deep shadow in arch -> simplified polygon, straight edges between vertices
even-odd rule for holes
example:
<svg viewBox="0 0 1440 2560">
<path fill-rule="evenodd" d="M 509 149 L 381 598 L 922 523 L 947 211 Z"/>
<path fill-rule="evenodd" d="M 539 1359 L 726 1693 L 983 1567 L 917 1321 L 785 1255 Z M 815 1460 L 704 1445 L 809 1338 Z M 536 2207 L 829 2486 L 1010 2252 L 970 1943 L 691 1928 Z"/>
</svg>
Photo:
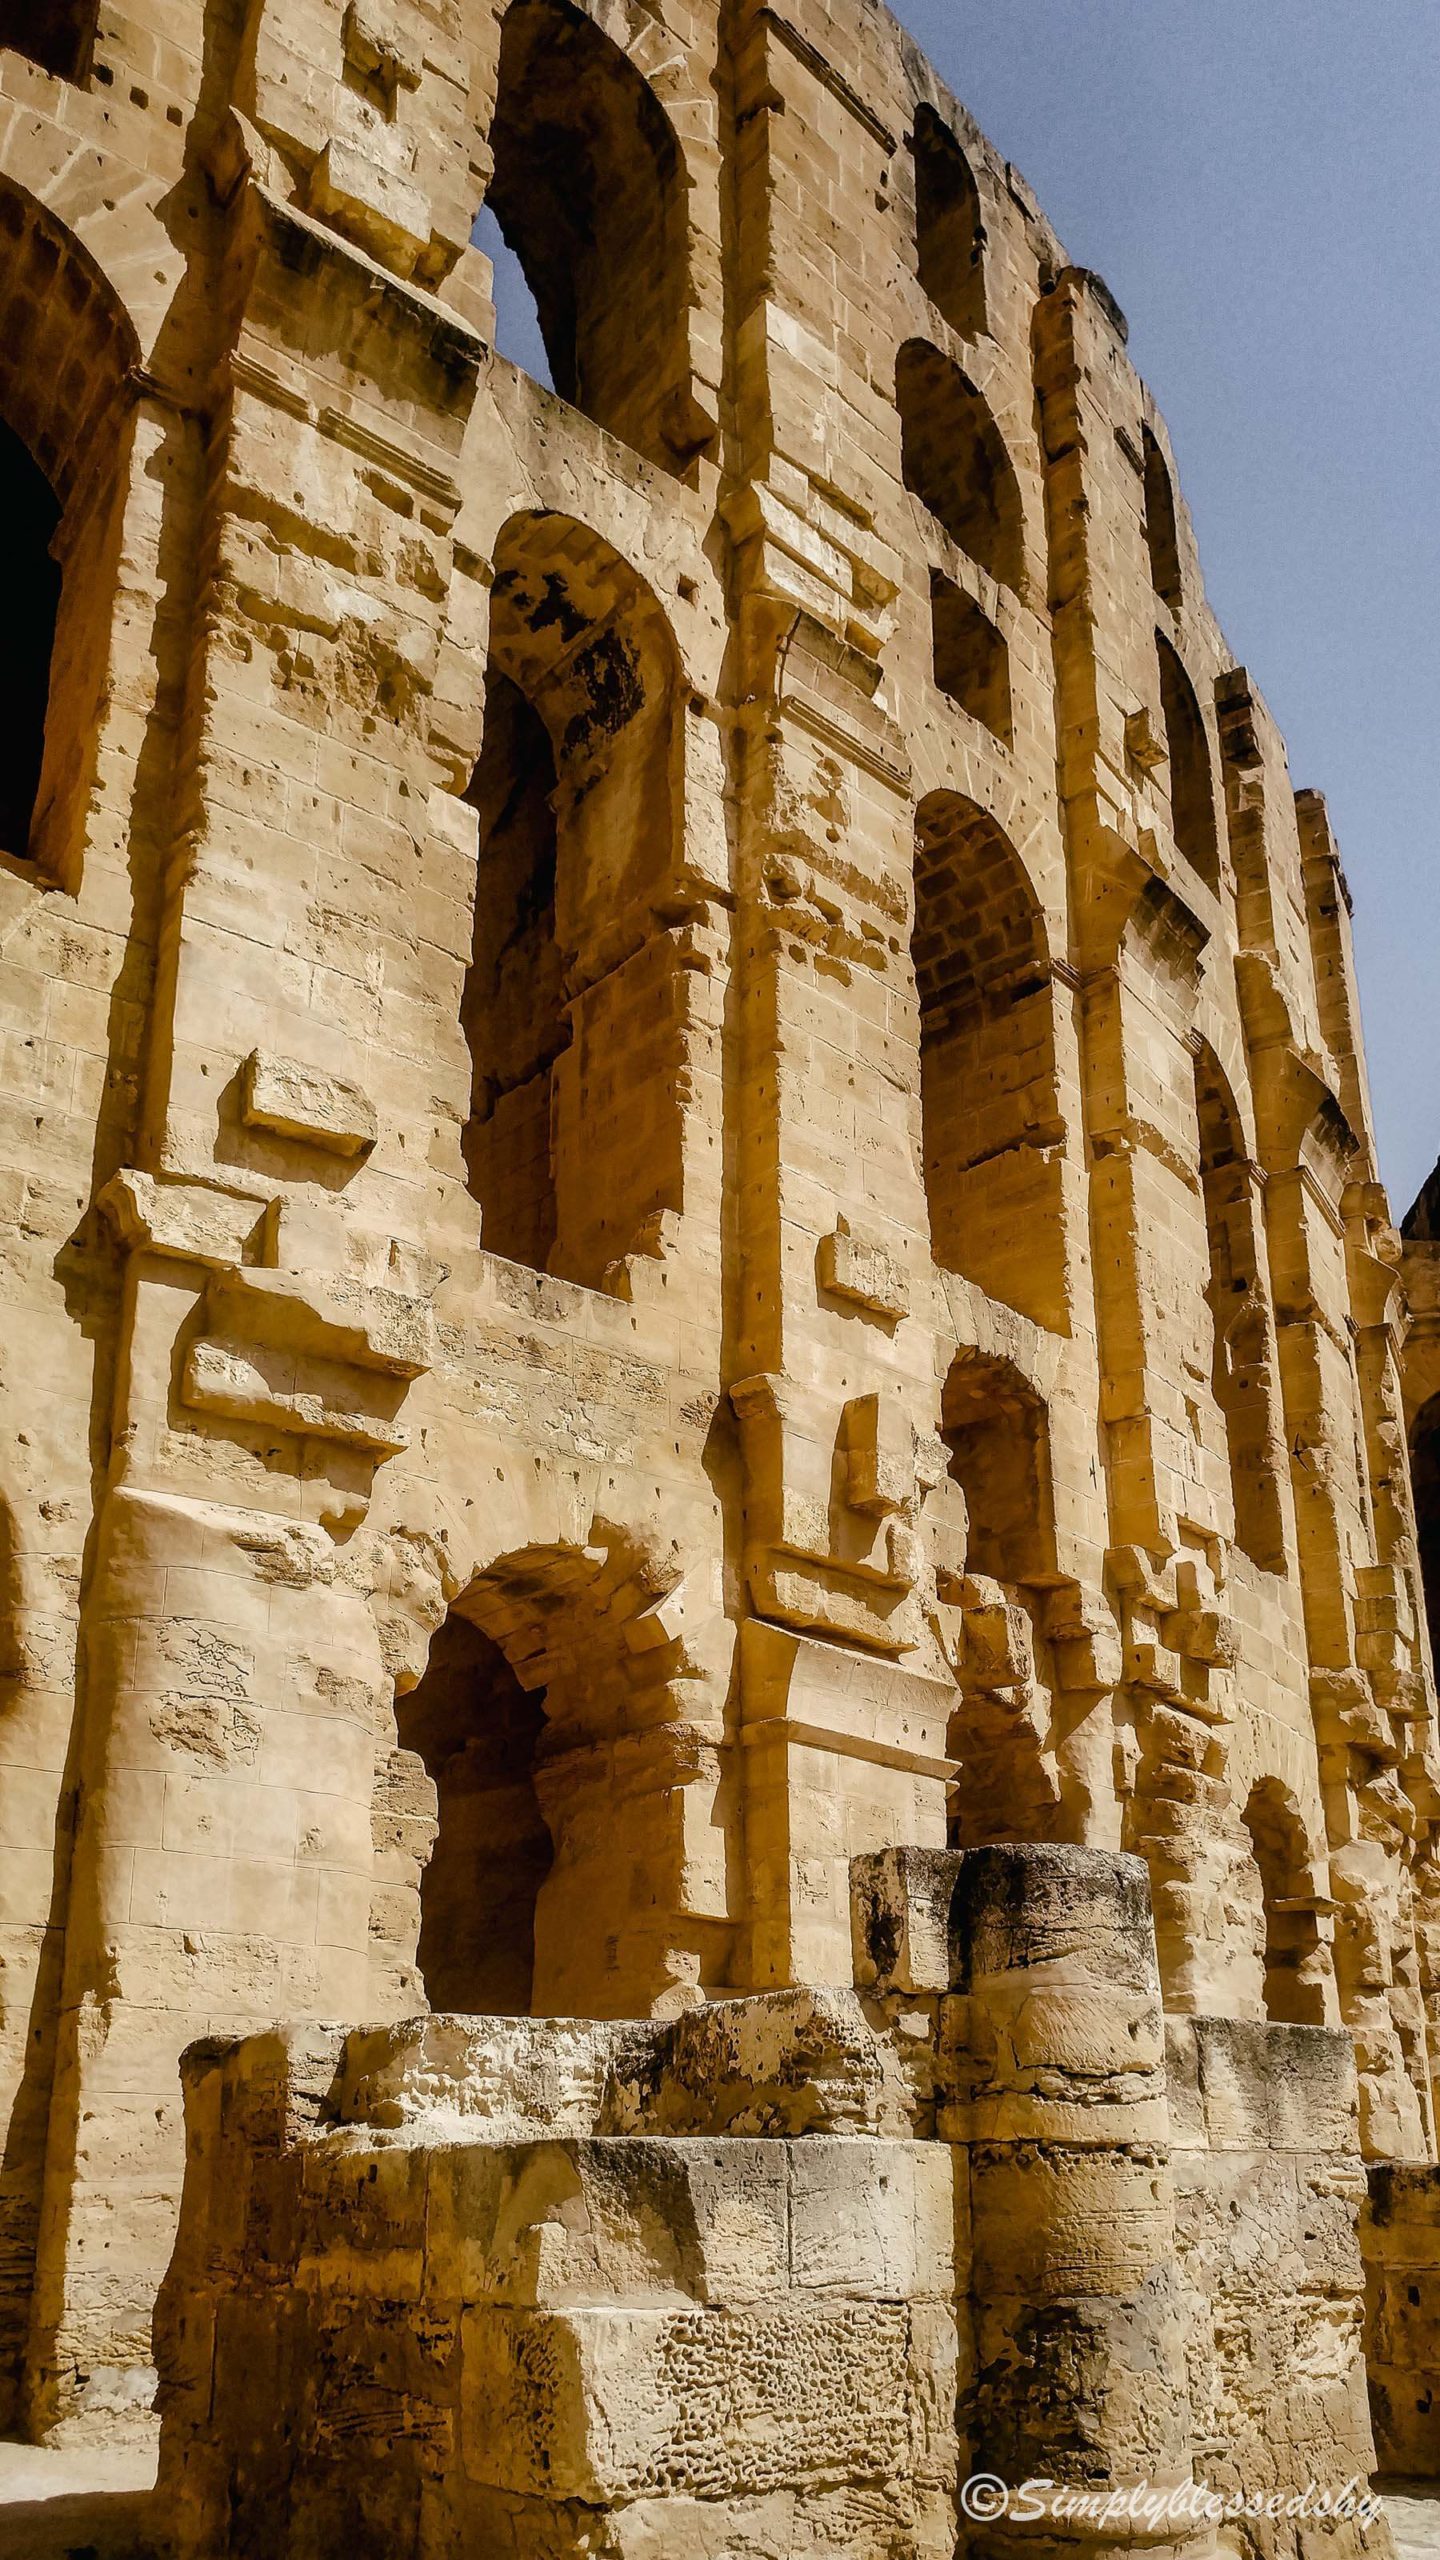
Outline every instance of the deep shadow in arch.
<svg viewBox="0 0 1440 2560">
<path fill-rule="evenodd" d="M 952 1363 L 942 1398 L 941 1436 L 949 1454 L 949 1472 L 965 1493 L 969 1524 L 967 1569 L 1012 1586 L 1045 1584 L 1055 1577 L 1055 1541 L 1048 1410 L 1036 1389 L 1011 1360 L 974 1349 L 961 1349 Z"/>
<path fill-rule="evenodd" d="M 1149 425 L 1142 425 L 1145 531 L 1154 590 L 1176 612 L 1183 602 L 1182 574 L 1176 508 L 1171 476 L 1162 450 Z"/>
<path fill-rule="evenodd" d="M 1420 1571 L 1433 1652 L 1440 1643 L 1440 1392 L 1423 1403 L 1410 1426 L 1411 1471 Z"/>
<path fill-rule="evenodd" d="M 927 103 L 916 111 L 912 144 L 916 198 L 917 267 L 922 289 L 949 325 L 962 335 L 975 336 L 985 331 L 984 232 L 978 190 L 968 159 L 952 131 Z"/>
<path fill-rule="evenodd" d="M 897 357 L 896 397 L 901 427 L 903 480 L 964 553 L 999 583 L 1019 593 L 1024 575 L 1023 524 L 1019 485 L 1003 439 L 983 397 L 949 358 L 923 340 L 910 340 Z"/>
<path fill-rule="evenodd" d="M 437 2011 L 529 2015 L 534 1995 L 535 1902 L 553 1861 L 553 1846 L 534 1785 L 535 1753 L 544 1721 L 543 1697 L 523 1687 L 498 1644 L 469 1619 L 453 1610 L 434 1636 L 425 1670 L 415 1688 L 396 1702 L 400 1746 L 419 1755 L 436 1789 L 438 1834 L 421 1882 L 421 1922 L 417 1958 L 430 2006 Z"/>
<path fill-rule="evenodd" d="M 18 435 L 0 422 L 0 519 L 6 527 L 6 608 L 0 632 L 0 850 L 19 860 L 30 859 L 32 829 L 41 778 L 62 573 L 51 549 L 62 513 L 54 489 Z"/>
<path fill-rule="evenodd" d="M 652 88 L 625 53 L 569 0 L 511 0 L 502 28 L 497 101 L 491 134 L 495 170 L 485 199 L 532 292 L 554 386 L 558 394 L 653 462 L 682 470 L 711 432 L 692 401 L 688 353 L 686 184 L 676 135 Z"/>
<path fill-rule="evenodd" d="M 73 83 L 88 78 L 98 18 L 97 0 L 0 0 L 0 46 L 19 52 L 42 69 Z"/>
<path fill-rule="evenodd" d="M 1044 1680 L 1040 1628 L 1044 1592 L 1056 1584 L 1049 1414 L 1035 1386 L 1009 1358 L 966 1346 L 956 1352 L 942 1394 L 941 1438 L 949 1454 L 949 1473 L 964 1495 L 967 1517 L 965 1592 L 971 1614 L 957 1667 L 959 1692 L 948 1745 L 961 1770 L 951 1797 L 949 1829 L 953 1845 L 968 1847 L 994 1841 L 1055 1838 L 1064 1831 L 1067 1816 L 1052 1746 L 1053 1705 Z"/>
<path fill-rule="evenodd" d="M 81 244 L 45 206 L 8 182 L 0 184 L 0 323 L 0 501 L 6 526 L 7 610 L 0 678 L 0 856 L 66 888 L 76 886 L 108 678 L 129 430 L 123 389 L 139 358 L 133 331 L 109 284 Z"/>
<path fill-rule="evenodd" d="M 1173 833 L 1180 852 L 1212 891 L 1219 891 L 1220 872 L 1213 771 L 1208 735 L 1195 690 L 1176 650 L 1158 630 L 1155 636 L 1159 664 L 1162 714 L 1167 746 Z"/>
<path fill-rule="evenodd" d="M 1061 1161 L 1064 1133 L 1058 1099 L 1051 968 L 1040 907 L 1011 844 L 992 816 L 956 793 L 930 793 L 917 811 L 912 952 L 920 1019 L 921 1153 L 934 1260 L 1039 1323 L 1063 1331 L 1067 1323 Z"/>
<path fill-rule="evenodd" d="M 1003 635 L 975 600 L 938 570 L 931 569 L 930 584 L 933 666 L 936 685 L 1008 747 L 1014 742 L 1008 653 Z"/>
<path fill-rule="evenodd" d="M 659 919 L 673 875 L 678 819 L 678 662 L 671 630 L 652 591 L 603 539 L 569 517 L 530 512 L 510 520 L 496 543 L 482 749 L 466 795 L 480 819 L 473 952 L 461 1009 L 473 1060 L 472 1108 L 463 1143 L 471 1187 L 483 1210 L 482 1242 L 511 1259 L 598 1288 L 630 1252 L 655 1250 L 660 1220 L 682 1206 L 685 989 L 672 938 Z"/>
<path fill-rule="evenodd" d="M 1261 1270 L 1262 1236 L 1255 1190 L 1255 1170 L 1249 1162 L 1235 1098 L 1211 1047 L 1199 1041 L 1194 1061 L 1201 1183 L 1207 1242 L 1206 1302 L 1212 1324 L 1212 1389 L 1224 1420 L 1237 1544 L 1262 1569 L 1283 1573 L 1286 1562 L 1284 1513 L 1281 1492 L 1285 1446 L 1276 1413 L 1279 1381 L 1272 1377 L 1272 1337 Z"/>
</svg>

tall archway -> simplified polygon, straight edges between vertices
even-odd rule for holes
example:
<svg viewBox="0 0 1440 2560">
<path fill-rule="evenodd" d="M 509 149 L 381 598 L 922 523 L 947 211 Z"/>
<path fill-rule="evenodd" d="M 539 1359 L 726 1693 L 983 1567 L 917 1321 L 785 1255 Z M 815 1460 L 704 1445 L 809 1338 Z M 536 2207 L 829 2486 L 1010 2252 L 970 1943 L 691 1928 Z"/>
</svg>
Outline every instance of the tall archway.
<svg viewBox="0 0 1440 2560">
<path fill-rule="evenodd" d="M 0 850 L 17 860 L 29 860 L 42 766 L 62 577 L 52 549 L 62 510 L 49 481 L 15 432 L 0 422 L 0 520 L 6 526 L 7 600 L 0 636 Z"/>
<path fill-rule="evenodd" d="M 1255 1191 L 1256 1171 L 1249 1160 L 1234 1096 L 1211 1048 L 1200 1042 L 1195 1057 L 1195 1089 L 1207 1255 L 1205 1298 L 1212 1328 L 1212 1387 L 1224 1422 L 1238 1546 L 1265 1570 L 1285 1569 L 1284 1516 L 1280 1490 L 1284 1444 L 1276 1412 L 1278 1382 L 1272 1374 L 1272 1338 L 1261 1271 L 1262 1244 Z"/>
<path fill-rule="evenodd" d="M 1291 1794 L 1278 1780 L 1266 1777 L 1253 1787 L 1243 1814 L 1259 1886 L 1260 1942 L 1257 1951 L 1262 1973 L 1265 2016 L 1276 2023 L 1326 2024 L 1325 1952 L 1320 1942 L 1304 1827 Z"/>
<path fill-rule="evenodd" d="M 950 359 L 922 340 L 912 340 L 902 346 L 897 360 L 896 397 L 901 427 L 903 480 L 963 552 L 1000 584 L 1019 592 L 1024 576 L 1023 518 L 1018 481 L 1001 434 L 981 394 Z"/>
<path fill-rule="evenodd" d="M 107 674 L 118 550 L 125 380 L 139 360 L 134 335 L 109 286 L 74 237 L 40 204 L 10 185 L 0 185 L 0 263 L 7 289 L 0 301 L 0 502 L 4 514 L 8 579 L 5 637 L 0 647 L 0 859 L 70 886 L 76 878 Z"/>
<path fill-rule="evenodd" d="M 432 2009 L 472 2013 L 530 2015 L 535 1997 L 535 1903 L 553 1862 L 553 1846 L 535 1787 L 535 1756 L 543 1722 L 543 1694 L 525 1690 L 496 1642 L 459 1611 L 452 1611 L 434 1636 L 424 1673 L 414 1689 L 396 1703 L 399 1744 L 420 1757 L 437 1792 L 437 1836 L 422 1878 L 417 1963 Z"/>
<path fill-rule="evenodd" d="M 1167 746 L 1173 833 L 1180 852 L 1212 891 L 1218 891 L 1220 875 L 1212 761 L 1207 733 L 1195 690 L 1175 649 L 1162 633 L 1156 632 L 1162 714 Z"/>
<path fill-rule="evenodd" d="M 1153 588 L 1165 603 L 1178 612 L 1183 600 L 1177 517 L 1172 481 L 1163 451 L 1148 424 L 1142 426 L 1145 531 Z"/>
<path fill-rule="evenodd" d="M 530 286 L 556 392 L 654 462 L 678 469 L 708 434 L 691 402 L 688 352 L 686 186 L 677 138 L 651 87 L 624 51 L 568 0 L 511 0 L 502 26 L 497 101 L 490 135 L 495 165 L 486 199 Z"/>
<path fill-rule="evenodd" d="M 916 199 L 917 268 L 922 289 L 949 325 L 962 335 L 973 336 L 985 330 L 984 232 L 977 186 L 966 155 L 951 129 L 927 103 L 916 111 L 912 144 Z"/>
<path fill-rule="evenodd" d="M 465 1152 L 486 1245 L 508 1257 L 597 1287 L 629 1252 L 645 1249 L 665 1211 L 681 1207 L 683 990 L 670 936 L 657 915 L 673 866 L 677 820 L 677 664 L 669 628 L 652 593 L 608 544 L 568 517 L 529 514 L 510 520 L 496 547 L 483 747 L 467 793 L 480 821 L 473 951 L 462 1010 L 475 1073 Z"/>
<path fill-rule="evenodd" d="M 1038 1322 L 1061 1330 L 1066 1322 L 1060 1156 L 1064 1133 L 1058 1105 L 1051 969 L 1039 905 L 1009 841 L 989 814 L 952 792 L 935 792 L 917 811 L 912 951 L 920 1018 L 921 1154 L 935 1260 Z"/>
</svg>

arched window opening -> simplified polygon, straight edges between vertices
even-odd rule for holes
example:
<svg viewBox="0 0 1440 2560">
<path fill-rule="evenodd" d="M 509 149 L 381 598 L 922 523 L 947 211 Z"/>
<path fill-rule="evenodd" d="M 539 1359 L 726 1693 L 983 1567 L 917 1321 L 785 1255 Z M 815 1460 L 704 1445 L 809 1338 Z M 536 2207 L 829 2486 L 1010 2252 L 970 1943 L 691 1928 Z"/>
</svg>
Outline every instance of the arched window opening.
<svg viewBox="0 0 1440 2560">
<path fill-rule="evenodd" d="M 983 256 L 985 241 L 978 191 L 967 157 L 951 130 L 927 104 L 917 109 L 912 147 L 915 175 L 918 271 L 922 289 L 952 328 L 968 337 L 982 333 L 986 326 Z"/>
<path fill-rule="evenodd" d="M 949 1473 L 964 1491 L 969 1521 L 966 1569 L 1013 1587 L 1053 1580 L 1055 1550 L 1047 1410 L 1031 1382 L 1009 1360 L 963 1348 L 952 1365 L 942 1399 L 941 1435 L 949 1453 Z"/>
<path fill-rule="evenodd" d="M 497 101 L 491 135 L 495 166 L 486 201 L 532 292 L 554 389 L 595 422 L 665 468 L 680 468 L 709 436 L 690 395 L 687 320 L 687 218 L 684 174 L 674 132 L 652 89 L 625 53 L 567 0 L 511 0 L 502 28 Z"/>
<path fill-rule="evenodd" d="M 934 1259 L 1039 1323 L 1063 1330 L 1066 1322 L 1061 1170 L 1064 1131 L 1058 1105 L 1050 965 L 1039 906 L 1014 851 L 992 817 L 955 793 L 930 794 L 918 810 L 912 950 L 920 1017 L 921 1152 Z"/>
<path fill-rule="evenodd" d="M 896 394 L 901 426 L 903 480 L 962 550 L 999 583 L 1019 592 L 1023 578 L 1023 522 L 1018 482 L 1001 435 L 981 395 L 949 359 L 921 340 L 903 345 L 897 361 Z"/>
<path fill-rule="evenodd" d="M 536 302 L 517 254 L 510 247 L 488 202 L 482 207 L 471 230 L 471 242 L 491 260 L 495 319 L 494 342 L 496 352 L 549 390 L 555 389 Z"/>
<path fill-rule="evenodd" d="M 47 882 L 73 888 L 78 882 L 111 688 L 110 655 L 134 408 L 125 391 L 140 359 L 133 327 L 88 253 L 51 211 L 11 182 L 0 185 L 0 266 L 9 287 L 0 324 L 0 492 L 6 529 L 7 615 L 0 665 L 0 861 Z"/>
<path fill-rule="evenodd" d="M 930 572 L 934 675 L 937 686 L 1009 747 L 1014 737 L 1007 648 L 1003 637 L 982 609 L 958 586 L 938 571 Z"/>
<path fill-rule="evenodd" d="M 43 70 L 63 79 L 78 83 L 89 75 L 98 11 L 94 0 L 0 0 L 0 46 L 21 53 Z"/>
<path fill-rule="evenodd" d="M 1325 1955 L 1319 1936 L 1317 1912 L 1303 1825 L 1286 1789 L 1275 1779 L 1264 1779 L 1252 1791 L 1243 1814 L 1258 1877 L 1261 1904 L 1258 1955 L 1263 1974 L 1264 2013 L 1271 2022 L 1319 2025 L 1326 2024 Z"/>
<path fill-rule="evenodd" d="M 655 598 L 609 545 L 567 517 L 531 514 L 511 520 L 496 548 L 483 746 L 466 795 L 480 820 L 473 949 L 461 1011 L 473 1061 L 472 1108 L 463 1143 L 471 1187 L 482 1208 L 482 1243 L 507 1258 L 600 1288 L 629 1253 L 651 1250 L 663 1213 L 681 1208 L 686 989 L 672 936 L 657 914 L 674 877 L 676 670 L 673 641 Z"/>
<path fill-rule="evenodd" d="M 543 1697 L 524 1689 L 497 1643 L 453 1610 L 433 1639 L 426 1668 L 416 1687 L 396 1702 L 400 1746 L 419 1755 L 437 1791 L 438 1832 L 422 1881 L 418 1964 L 430 2005 L 437 2011 L 503 2015 L 530 2015 L 534 1993 L 536 1901 L 554 1857 L 533 1778 L 536 1745 L 543 1726 Z"/>
<path fill-rule="evenodd" d="M 1279 1431 L 1274 1418 L 1270 1328 L 1262 1285 L 1254 1181 L 1234 1100 L 1213 1052 L 1202 1045 L 1196 1057 L 1195 1083 L 1208 1263 L 1205 1299 L 1212 1324 L 1212 1388 L 1225 1424 L 1238 1546 L 1266 1571 L 1285 1570 L 1284 1518 L 1280 1492 Z"/>
<path fill-rule="evenodd" d="M 479 877 L 471 968 L 467 980 L 464 1017 L 474 1068 L 473 1109 L 464 1138 L 471 1184 L 484 1212 L 484 1241 L 489 1250 L 544 1271 L 556 1237 L 551 1117 L 553 1064 L 570 1037 L 561 958 L 555 934 L 556 770 L 546 724 L 516 685 L 496 667 L 488 681 L 482 751 L 468 794 L 479 815 Z"/>
<path fill-rule="evenodd" d="M 0 633 L 0 850 L 15 859 L 28 859 L 41 774 L 62 573 L 50 549 L 59 526 L 61 508 L 48 480 L 14 431 L 0 423 L 0 519 L 6 524 L 7 607 Z"/>
<path fill-rule="evenodd" d="M 1144 478 L 1145 531 L 1154 590 L 1172 609 L 1179 611 L 1182 601 L 1182 578 L 1175 502 L 1170 473 L 1161 447 L 1147 424 L 1142 427 Z"/>
<path fill-rule="evenodd" d="M 1410 1441 L 1412 1482 L 1420 1572 L 1433 1651 L 1440 1651 L 1440 1393 L 1423 1403 L 1411 1426 Z"/>
<path fill-rule="evenodd" d="M 1183 856 L 1212 891 L 1218 891 L 1220 878 L 1211 755 L 1203 717 L 1195 691 L 1176 651 L 1161 633 L 1156 633 L 1162 708 L 1169 766 L 1172 824 L 1176 843 Z"/>
</svg>

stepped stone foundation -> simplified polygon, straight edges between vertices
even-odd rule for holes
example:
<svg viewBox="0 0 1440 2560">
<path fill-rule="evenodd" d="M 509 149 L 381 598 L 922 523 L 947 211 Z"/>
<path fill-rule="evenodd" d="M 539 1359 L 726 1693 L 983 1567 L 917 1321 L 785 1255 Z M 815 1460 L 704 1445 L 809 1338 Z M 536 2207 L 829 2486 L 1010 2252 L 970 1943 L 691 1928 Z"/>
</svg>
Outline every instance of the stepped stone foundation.
<svg viewBox="0 0 1440 2560">
<path fill-rule="evenodd" d="M 1043 1846 L 880 1854 L 854 1867 L 858 1989 L 769 1991 L 650 2025 L 432 2017 L 377 2030 L 295 2029 L 192 2048 L 185 2061 L 189 2164 L 178 2248 L 161 2297 L 162 2493 L 180 2553 L 526 2554 L 952 2555 L 971 2473 L 1088 2494 L 1207 2481 L 1220 2498 L 1343 2486 L 1371 2470 L 1356 2213 L 1362 2197 L 1353 2048 L 1343 2029 L 1163 2016 L 1145 1870 L 1132 1856 Z M 1254 2548 L 1285 2554 L 1370 2547 L 1356 2524 L 1252 2520 Z M 1200 2517 L 1139 2536 L 1145 2547 L 1213 2552 L 1218 2529 Z M 1089 2522 L 1085 2548 L 1127 2547 L 1135 2535 Z"/>
<path fill-rule="evenodd" d="M 1440 1277 L 1424 1216 L 1402 1249 L 1376 1172 L 1344 878 L 1329 823 L 1210 611 L 1169 433 L 1131 359 L 1121 308 L 874 0 L 9 0 L 0 9 L 0 454 L 9 642 L 0 700 L 0 2426 L 67 2439 L 148 2427 L 159 2365 L 175 2528 L 199 2551 L 763 2556 L 948 2550 L 964 2471 L 1283 2486 L 1366 2466 L 1360 2263 L 1381 2451 L 1415 2471 L 1440 2462 L 1433 2407 L 1440 1764 L 1426 1609 Z M 496 352 L 494 249 L 529 282 L 553 389 Z M 1251 2517 L 1179 2537 L 1290 2553 L 1359 2528 Z"/>
</svg>

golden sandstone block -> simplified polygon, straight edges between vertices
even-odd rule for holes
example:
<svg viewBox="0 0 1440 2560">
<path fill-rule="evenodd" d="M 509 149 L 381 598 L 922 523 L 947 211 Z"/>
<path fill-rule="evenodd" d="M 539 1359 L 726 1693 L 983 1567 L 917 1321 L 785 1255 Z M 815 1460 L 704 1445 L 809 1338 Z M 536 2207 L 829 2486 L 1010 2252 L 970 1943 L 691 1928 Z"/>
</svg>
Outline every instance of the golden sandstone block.
<svg viewBox="0 0 1440 2560">
<path fill-rule="evenodd" d="M 19 677 L 0 704 L 0 1412 L 0 2423 L 78 2435 L 164 2426 L 159 2530 L 176 2554 L 924 2560 L 1005 2535 L 962 2485 L 1300 2496 L 1436 2460 L 1440 1769 L 1423 1584 L 1439 1593 L 1440 1213 L 1427 1190 L 1397 1238 L 1374 1165 L 1343 875 L 1328 823 L 1212 617 L 1164 423 L 1127 357 L 1124 315 L 881 9 L 677 0 L 255 0 L 242 31 L 170 0 L 10 10 L 0 62 L 0 448 Z M 496 353 L 482 203 L 527 276 L 554 390 Z M 1263 2560 L 1360 2549 L 1355 2518 L 1296 2506 L 1232 2527 Z M 1198 2509 L 1152 2528 L 1166 2550 L 1214 2537 Z M 1128 2538 L 1091 2508 L 1062 2521 L 1088 2547 Z"/>
</svg>

